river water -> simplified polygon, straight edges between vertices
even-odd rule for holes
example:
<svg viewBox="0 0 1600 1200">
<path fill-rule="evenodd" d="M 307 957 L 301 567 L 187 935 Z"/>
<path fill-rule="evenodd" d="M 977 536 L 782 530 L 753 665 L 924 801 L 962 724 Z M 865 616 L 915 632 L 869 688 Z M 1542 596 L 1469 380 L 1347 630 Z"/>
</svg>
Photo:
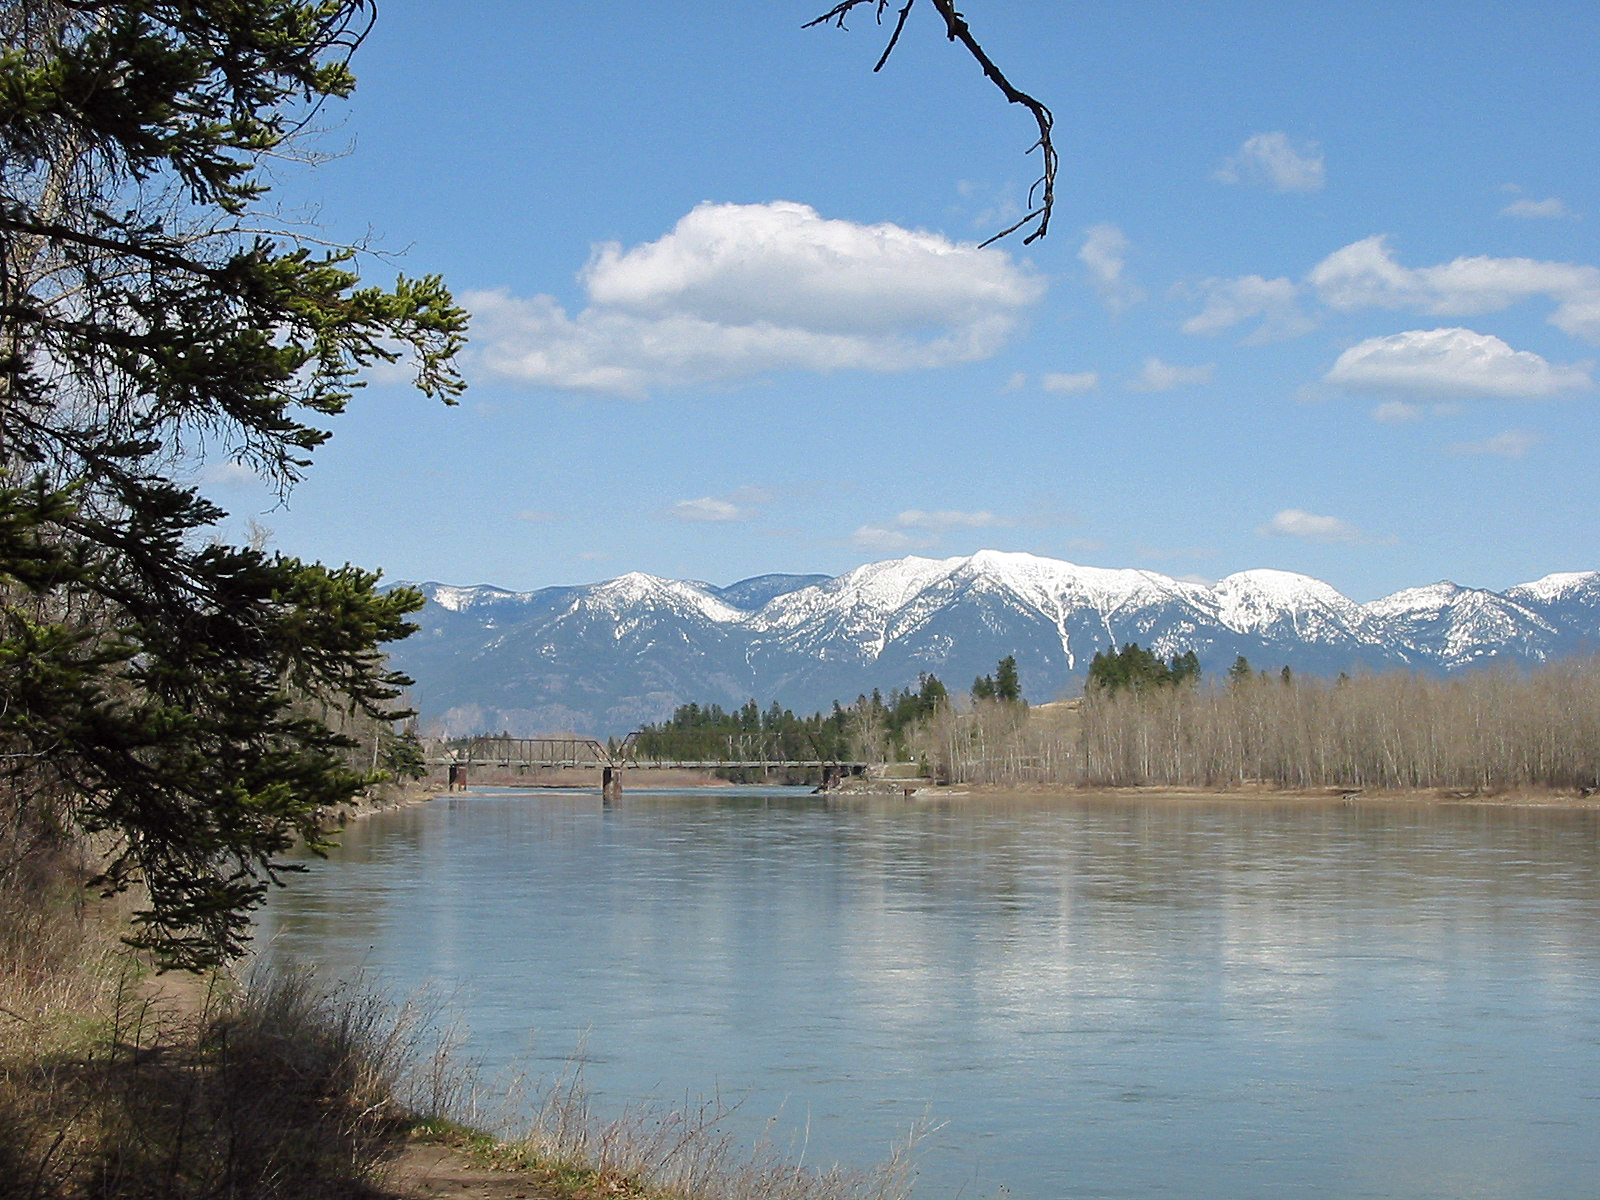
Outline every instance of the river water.
<svg viewBox="0 0 1600 1200">
<path fill-rule="evenodd" d="M 917 1198 L 1329 1198 L 1592 1198 L 1600 1188 L 1600 812 L 1552 808 L 1109 798 L 824 799 L 795 791 L 630 792 L 605 807 L 597 794 L 480 791 L 370 818 L 343 834 L 343 847 L 271 899 L 259 933 L 270 954 L 375 975 L 402 996 L 424 987 L 450 998 L 486 1066 L 554 1075 L 575 1053 L 603 1111 L 642 1097 L 739 1099 L 732 1127 L 751 1141 L 775 1117 L 776 1140 L 810 1161 L 870 1165 L 926 1114 L 943 1125 L 920 1145 Z"/>
</svg>

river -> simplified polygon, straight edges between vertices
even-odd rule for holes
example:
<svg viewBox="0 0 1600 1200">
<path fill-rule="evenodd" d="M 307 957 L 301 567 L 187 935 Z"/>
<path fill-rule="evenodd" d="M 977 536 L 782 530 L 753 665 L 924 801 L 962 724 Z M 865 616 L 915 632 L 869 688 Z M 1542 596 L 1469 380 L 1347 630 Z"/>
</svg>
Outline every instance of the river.
<svg viewBox="0 0 1600 1200">
<path fill-rule="evenodd" d="M 789 789 L 627 793 L 605 807 L 596 793 L 478 791 L 358 822 L 333 854 L 271 898 L 258 933 L 269 954 L 377 977 L 401 996 L 425 987 L 451 1001 L 488 1068 L 553 1075 L 576 1053 L 602 1110 L 645 1097 L 738 1099 L 734 1130 L 752 1140 L 775 1117 L 776 1139 L 812 1161 L 870 1165 L 926 1114 L 941 1125 L 919 1148 L 921 1200 L 1136 1198 L 1141 1200 L 1591 1198 L 1600 1179 L 1600 814 L 1593 810 L 1395 803 L 1095 798 L 825 799 Z"/>
</svg>

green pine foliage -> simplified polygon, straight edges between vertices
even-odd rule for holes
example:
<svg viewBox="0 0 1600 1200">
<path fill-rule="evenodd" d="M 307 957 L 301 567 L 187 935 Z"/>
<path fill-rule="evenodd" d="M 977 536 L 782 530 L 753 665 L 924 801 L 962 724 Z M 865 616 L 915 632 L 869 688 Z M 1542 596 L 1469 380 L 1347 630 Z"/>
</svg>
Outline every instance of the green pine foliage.
<svg viewBox="0 0 1600 1200">
<path fill-rule="evenodd" d="M 799 717 L 775 701 L 764 711 L 752 700 L 730 713 L 717 704 L 688 703 L 679 707 L 668 721 L 645 726 L 634 739 L 634 752 L 640 759 L 695 762 L 854 761 L 865 755 L 900 760 L 907 756 L 906 739 L 915 726 L 950 705 L 947 689 L 934 675 L 922 674 L 915 689 L 893 689 L 886 698 L 878 688 L 846 707 L 835 701 L 830 712 Z"/>
<path fill-rule="evenodd" d="M 242 465 L 287 493 L 372 363 L 408 359 L 421 391 L 450 402 L 463 386 L 453 366 L 467 320 L 438 279 L 399 279 L 391 289 L 362 286 L 351 249 L 319 248 L 272 227 L 264 165 L 297 156 L 296 138 L 325 102 L 351 92 L 348 56 L 365 34 L 372 8 L 355 0 L 233 0 L 223 3 L 0 1 L 0 567 L 0 816 L 47 808 L 110 848 L 99 881 L 108 892 L 142 883 L 145 903 L 135 939 L 169 965 L 204 966 L 243 951 L 250 910 L 284 869 L 279 858 L 297 839 L 318 848 L 323 815 L 367 786 L 374 760 L 401 774 L 415 768 L 401 739 L 356 757 L 347 716 L 391 720 L 404 680 L 387 669 L 380 647 L 405 634 L 422 597 L 410 590 L 378 591 L 376 573 L 210 542 L 207 531 L 223 514 L 185 481 L 219 457 Z"/>
<path fill-rule="evenodd" d="M 1086 691 L 1113 693 L 1124 689 L 1139 692 L 1152 688 L 1184 685 L 1198 681 L 1201 671 L 1197 655 L 1191 650 L 1164 661 L 1148 650 L 1130 641 L 1120 650 L 1098 651 L 1092 660 L 1086 682 Z"/>
<path fill-rule="evenodd" d="M 1010 704 L 1024 704 L 1015 655 L 1009 655 L 999 661 L 995 672 L 977 677 L 970 690 L 970 696 L 974 703 L 995 702 Z"/>
</svg>

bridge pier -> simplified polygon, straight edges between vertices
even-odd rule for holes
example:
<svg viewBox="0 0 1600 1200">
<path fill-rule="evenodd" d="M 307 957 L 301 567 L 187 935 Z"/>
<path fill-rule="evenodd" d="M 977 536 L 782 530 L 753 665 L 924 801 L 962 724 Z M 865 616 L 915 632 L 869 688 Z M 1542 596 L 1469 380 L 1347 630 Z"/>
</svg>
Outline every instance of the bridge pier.
<svg viewBox="0 0 1600 1200">
<path fill-rule="evenodd" d="M 613 766 L 605 766 L 603 770 L 602 783 L 602 796 L 604 803 L 620 799 L 622 794 L 621 769 Z"/>
<path fill-rule="evenodd" d="M 468 768 L 466 764 L 451 763 L 448 769 L 448 791 L 466 790 L 468 786 Z"/>
</svg>

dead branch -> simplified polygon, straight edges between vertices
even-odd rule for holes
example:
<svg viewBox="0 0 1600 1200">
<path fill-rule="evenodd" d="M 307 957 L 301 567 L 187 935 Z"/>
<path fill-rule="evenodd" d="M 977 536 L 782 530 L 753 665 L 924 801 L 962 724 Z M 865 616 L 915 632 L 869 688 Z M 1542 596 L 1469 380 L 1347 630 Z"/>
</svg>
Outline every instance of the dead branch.
<svg viewBox="0 0 1600 1200">
<path fill-rule="evenodd" d="M 993 61 L 972 33 L 962 14 L 956 11 L 953 0 L 929 0 L 945 22 L 947 38 L 964 46 L 1009 103 L 1022 105 L 1034 116 L 1039 132 L 1038 140 L 1027 151 L 1040 150 L 1042 159 L 1042 173 L 1029 192 L 1029 205 L 1037 204 L 1018 222 L 985 240 L 981 245 L 986 246 L 1031 224 L 1037 225 L 1023 240 L 1024 246 L 1047 234 L 1054 201 L 1054 185 L 1058 161 L 1052 138 L 1053 115 L 1048 107 L 1031 95 L 1015 87 Z M 845 18 L 862 4 L 872 6 L 877 22 L 881 25 L 890 0 L 840 0 L 830 10 L 805 24 L 804 29 L 827 24 L 846 30 Z M 916 0 L 907 0 L 898 11 L 894 29 L 873 71 L 881 70 L 897 44 Z"/>
</svg>

